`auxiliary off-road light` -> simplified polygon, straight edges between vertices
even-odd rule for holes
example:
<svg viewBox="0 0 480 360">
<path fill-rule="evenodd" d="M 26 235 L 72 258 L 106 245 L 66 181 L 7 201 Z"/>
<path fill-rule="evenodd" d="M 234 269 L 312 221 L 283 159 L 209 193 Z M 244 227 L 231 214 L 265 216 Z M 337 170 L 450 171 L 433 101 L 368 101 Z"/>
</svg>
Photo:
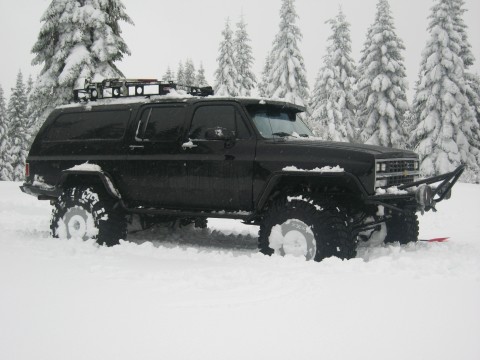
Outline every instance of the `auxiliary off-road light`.
<svg viewBox="0 0 480 360">
<path fill-rule="evenodd" d="M 424 209 L 428 207 L 432 207 L 433 203 L 434 203 L 433 198 L 433 194 L 432 190 L 430 186 L 424 184 L 424 185 L 419 186 L 417 190 L 415 195 L 417 203 L 419 204 L 422 209 Z"/>
</svg>

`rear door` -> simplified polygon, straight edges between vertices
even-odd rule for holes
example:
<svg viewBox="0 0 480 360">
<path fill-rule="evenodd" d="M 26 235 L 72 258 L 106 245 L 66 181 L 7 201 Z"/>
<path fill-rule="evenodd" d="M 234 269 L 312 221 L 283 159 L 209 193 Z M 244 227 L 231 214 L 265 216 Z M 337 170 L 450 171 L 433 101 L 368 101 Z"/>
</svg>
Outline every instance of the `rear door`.
<svg viewBox="0 0 480 360">
<path fill-rule="evenodd" d="M 249 211 L 253 208 L 252 197 L 253 171 L 253 163 L 255 155 L 256 140 L 247 122 L 243 110 L 238 104 L 231 102 L 215 102 L 214 104 L 202 103 L 197 104 L 194 109 L 188 135 L 185 141 L 189 141 L 192 145 L 184 148 L 185 158 L 187 166 L 187 188 L 189 197 L 188 201 L 193 208 L 220 211 L 235 211 L 242 210 Z M 235 141 L 213 140 L 206 139 L 207 129 L 223 128 L 235 132 Z"/>
<path fill-rule="evenodd" d="M 183 196 L 186 180 L 186 165 L 182 158 L 183 154 L 180 139 L 185 119 L 185 104 L 163 104 L 159 105 L 149 105 L 141 108 L 134 123 L 134 130 L 129 139 L 125 181 L 129 186 L 125 197 L 130 206 L 149 206 L 157 208 L 177 208 L 179 201 Z"/>
</svg>

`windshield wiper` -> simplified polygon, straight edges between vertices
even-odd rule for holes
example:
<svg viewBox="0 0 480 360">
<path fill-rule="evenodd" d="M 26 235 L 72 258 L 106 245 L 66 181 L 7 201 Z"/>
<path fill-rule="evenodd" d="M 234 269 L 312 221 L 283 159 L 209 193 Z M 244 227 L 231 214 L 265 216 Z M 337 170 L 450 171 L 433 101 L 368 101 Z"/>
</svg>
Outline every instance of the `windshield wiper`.
<svg viewBox="0 0 480 360">
<path fill-rule="evenodd" d="M 285 132 L 277 132 L 272 134 L 273 136 L 288 137 L 293 135 Z"/>
</svg>

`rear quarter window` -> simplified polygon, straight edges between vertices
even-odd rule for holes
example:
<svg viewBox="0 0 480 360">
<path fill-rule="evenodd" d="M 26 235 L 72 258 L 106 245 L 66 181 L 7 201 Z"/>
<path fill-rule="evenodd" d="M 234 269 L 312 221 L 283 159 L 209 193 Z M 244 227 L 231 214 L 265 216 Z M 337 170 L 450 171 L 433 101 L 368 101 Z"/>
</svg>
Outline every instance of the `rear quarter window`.
<svg viewBox="0 0 480 360">
<path fill-rule="evenodd" d="M 44 139 L 47 141 L 87 140 L 117 140 L 123 138 L 130 115 L 129 110 L 119 110 L 117 111 L 92 111 L 77 113 L 68 113 L 59 115 L 48 129 Z"/>
</svg>

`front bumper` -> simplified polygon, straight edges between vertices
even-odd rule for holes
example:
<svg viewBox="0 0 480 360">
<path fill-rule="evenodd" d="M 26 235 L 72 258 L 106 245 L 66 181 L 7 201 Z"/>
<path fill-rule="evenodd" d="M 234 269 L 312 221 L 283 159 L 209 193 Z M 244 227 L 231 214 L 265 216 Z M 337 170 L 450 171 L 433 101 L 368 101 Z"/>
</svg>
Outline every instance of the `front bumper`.
<svg viewBox="0 0 480 360">
<path fill-rule="evenodd" d="M 367 202 L 371 204 L 381 205 L 396 211 L 403 212 L 406 205 L 410 208 L 416 207 L 418 211 L 426 211 L 435 210 L 435 206 L 442 201 L 450 198 L 452 188 L 465 170 L 465 166 L 461 165 L 452 172 L 413 182 L 398 186 L 398 193 L 392 194 L 374 195 L 368 197 Z M 441 183 L 437 186 L 432 188 L 431 184 Z"/>
</svg>

